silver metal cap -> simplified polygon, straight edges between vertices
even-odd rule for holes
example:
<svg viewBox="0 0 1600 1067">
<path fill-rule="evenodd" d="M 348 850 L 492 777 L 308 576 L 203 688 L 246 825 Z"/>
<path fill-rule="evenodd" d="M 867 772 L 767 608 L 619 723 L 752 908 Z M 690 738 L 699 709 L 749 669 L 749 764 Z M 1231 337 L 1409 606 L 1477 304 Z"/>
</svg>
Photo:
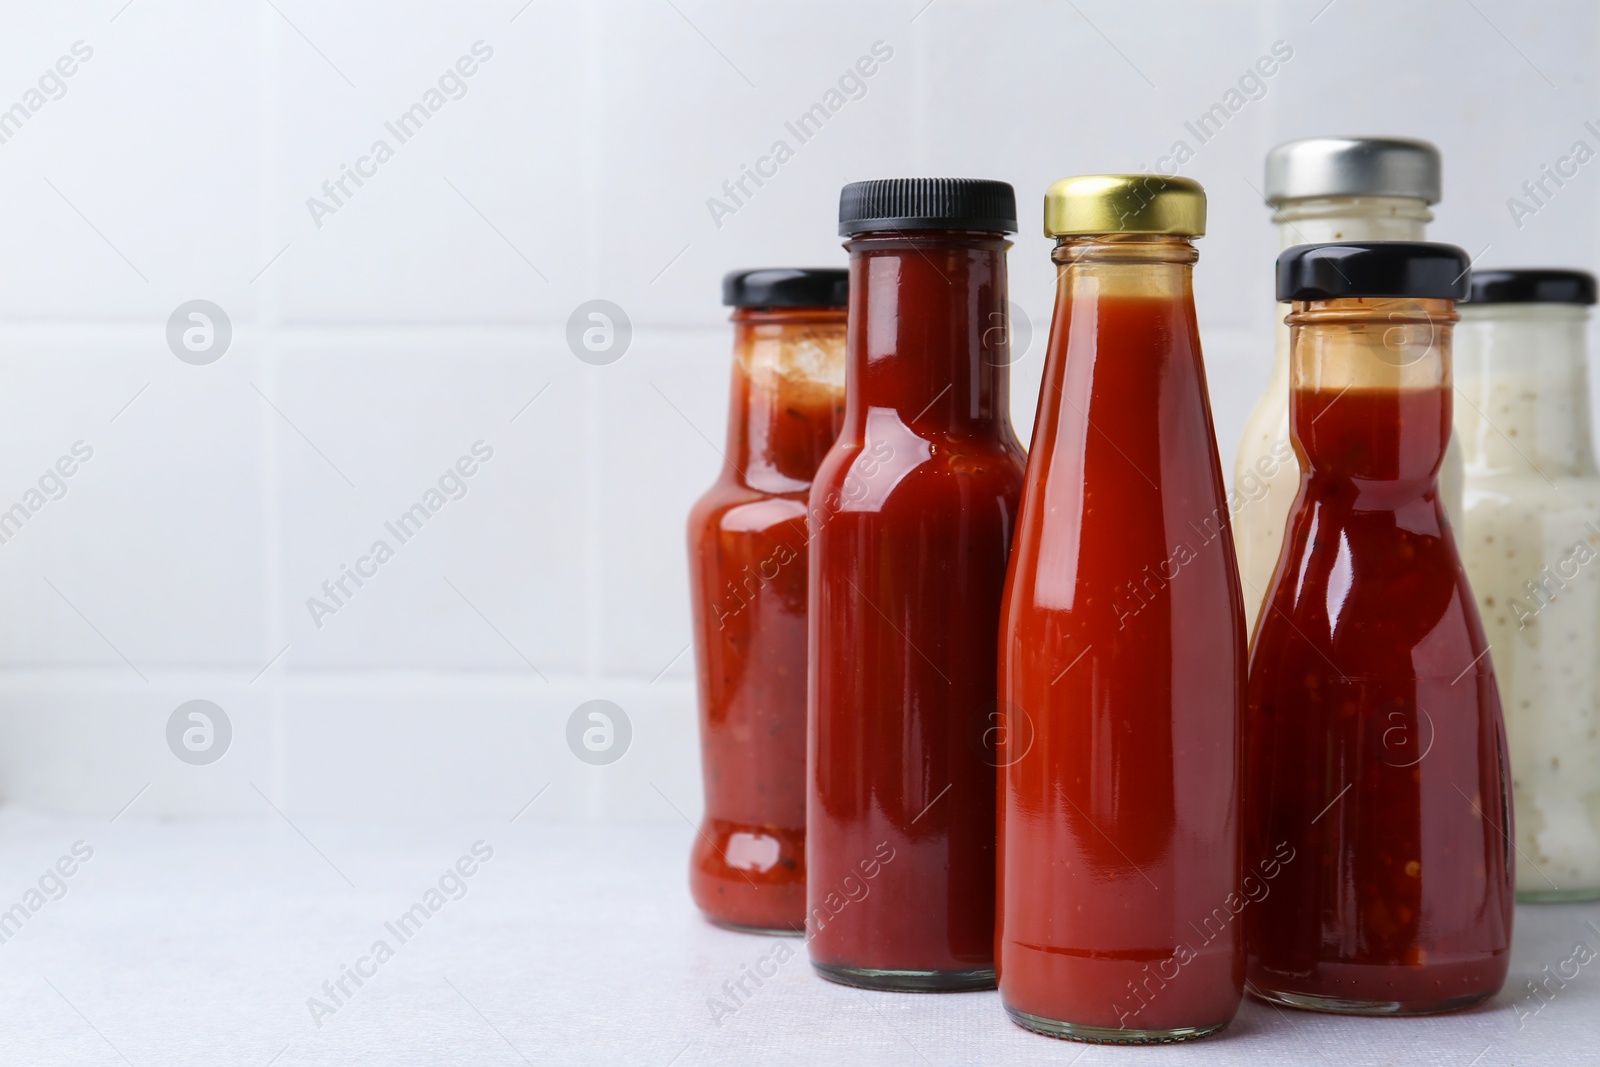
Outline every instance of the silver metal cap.
<svg viewBox="0 0 1600 1067">
<path fill-rule="evenodd" d="M 1274 206 L 1293 200 L 1339 196 L 1386 196 L 1416 198 L 1432 205 L 1441 199 L 1441 161 L 1438 149 L 1426 141 L 1394 138 L 1362 138 L 1326 137 L 1293 141 L 1276 146 L 1267 154 L 1265 170 L 1265 198 Z"/>
</svg>

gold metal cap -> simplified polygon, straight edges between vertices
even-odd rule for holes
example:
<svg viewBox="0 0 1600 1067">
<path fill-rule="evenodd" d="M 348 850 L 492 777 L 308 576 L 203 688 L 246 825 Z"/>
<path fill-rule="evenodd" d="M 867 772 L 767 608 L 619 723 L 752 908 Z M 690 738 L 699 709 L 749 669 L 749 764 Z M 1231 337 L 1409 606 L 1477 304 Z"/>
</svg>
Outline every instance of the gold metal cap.
<svg viewBox="0 0 1600 1067">
<path fill-rule="evenodd" d="M 1206 198 L 1201 184 L 1189 178 L 1149 174 L 1082 175 L 1053 182 L 1045 194 L 1044 233 L 1052 237 L 1127 233 L 1134 234 L 1162 234 L 1191 237 L 1205 235 Z"/>
</svg>

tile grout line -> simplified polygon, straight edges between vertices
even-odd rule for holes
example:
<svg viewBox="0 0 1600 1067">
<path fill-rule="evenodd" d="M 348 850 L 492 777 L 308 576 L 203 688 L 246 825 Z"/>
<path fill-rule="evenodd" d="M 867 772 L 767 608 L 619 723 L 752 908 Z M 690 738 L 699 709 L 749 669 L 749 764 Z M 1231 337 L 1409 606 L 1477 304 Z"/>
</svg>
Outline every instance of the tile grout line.
<svg viewBox="0 0 1600 1067">
<path fill-rule="evenodd" d="M 612 368 L 585 368 L 584 387 L 586 452 L 584 497 L 585 567 L 583 618 L 583 681 L 596 690 L 604 681 L 605 618 L 602 610 L 606 569 L 599 542 L 604 520 L 604 494 L 601 487 L 605 471 L 605 398 L 602 375 Z M 599 295 L 604 261 L 599 235 L 605 218 L 601 201 L 607 145 L 601 133 L 606 114 L 605 12 L 600 4 L 583 6 L 584 81 L 583 126 L 585 185 L 583 212 L 588 224 L 582 267 L 588 294 Z M 604 816 L 607 796 L 599 776 L 588 776 L 584 789 L 583 809 L 587 817 Z"/>
<path fill-rule="evenodd" d="M 286 624 L 282 608 L 283 561 L 282 472 L 279 453 L 281 426 L 264 410 L 258 410 L 262 455 L 261 459 L 262 557 L 267 655 L 286 644 Z M 277 77 L 282 27 L 269 6 L 263 4 L 257 15 L 261 24 L 258 99 L 261 121 L 262 176 L 258 188 L 262 203 L 258 238 L 265 251 L 278 246 L 272 220 L 277 216 L 273 203 L 282 169 L 281 136 L 281 91 Z M 273 396 L 279 393 L 281 302 L 281 268 L 262 272 L 251 284 L 260 286 L 257 320 L 262 334 L 260 357 L 261 376 Z M 287 711 L 278 677 L 269 672 L 258 681 L 266 688 L 268 743 L 267 785 L 284 806 L 293 806 L 287 791 L 289 740 L 287 736 Z"/>
</svg>

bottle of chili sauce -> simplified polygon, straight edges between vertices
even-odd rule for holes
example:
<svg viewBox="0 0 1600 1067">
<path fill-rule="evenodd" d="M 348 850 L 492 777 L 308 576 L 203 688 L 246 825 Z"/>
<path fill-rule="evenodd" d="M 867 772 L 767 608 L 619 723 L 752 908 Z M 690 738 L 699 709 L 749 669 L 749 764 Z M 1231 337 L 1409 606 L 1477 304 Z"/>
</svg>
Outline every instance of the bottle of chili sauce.
<svg viewBox="0 0 1600 1067">
<path fill-rule="evenodd" d="M 1264 897 L 1245 910 L 1249 988 L 1263 999 L 1290 1006 L 1360 1014 L 1420 1014 L 1463 1008 L 1495 994 L 1507 976 L 1513 911 L 1511 811 L 1501 707 L 1487 643 L 1440 498 L 1439 475 L 1452 425 L 1452 302 L 1468 295 L 1468 256 L 1454 246 L 1404 242 L 1353 242 L 1295 246 L 1278 259 L 1278 298 L 1292 302 L 1291 432 L 1304 474 L 1252 650 L 1246 723 L 1245 860 L 1277 865 Z"/>
<path fill-rule="evenodd" d="M 1208 399 L 1192 291 L 1193 243 L 1205 230 L 1205 193 L 1188 178 L 1102 174 L 1059 180 L 1045 196 L 1046 233 L 1056 238 L 1057 299 L 1000 632 L 1001 759 L 998 954 L 1002 1000 L 1015 1022 L 1046 1035 L 1094 1042 L 1145 1044 L 1201 1037 L 1227 1025 L 1238 1011 L 1244 981 L 1239 805 L 1239 732 L 1244 694 L 1246 638 L 1229 514 Z"/>
<path fill-rule="evenodd" d="M 817 971 L 834 981 L 875 989 L 936 991 L 992 988 L 996 773 L 981 740 L 995 704 L 997 630 L 1001 595 L 1025 460 L 1010 423 L 1006 235 L 1016 230 L 1014 192 L 1003 182 L 966 179 L 904 179 L 854 183 L 841 194 L 840 229 L 851 257 L 846 423 L 811 488 L 810 519 L 812 542 L 807 837 L 809 954 Z"/>
<path fill-rule="evenodd" d="M 732 306 L 735 337 L 726 462 L 716 484 L 696 503 L 688 523 L 706 812 L 691 855 L 691 891 L 702 912 L 720 925 L 765 932 L 800 933 L 805 922 L 805 764 L 808 549 L 805 515 L 811 480 L 843 419 L 847 273 L 844 269 L 767 269 L 730 273 L 724 280 L 724 303 Z"/>
</svg>

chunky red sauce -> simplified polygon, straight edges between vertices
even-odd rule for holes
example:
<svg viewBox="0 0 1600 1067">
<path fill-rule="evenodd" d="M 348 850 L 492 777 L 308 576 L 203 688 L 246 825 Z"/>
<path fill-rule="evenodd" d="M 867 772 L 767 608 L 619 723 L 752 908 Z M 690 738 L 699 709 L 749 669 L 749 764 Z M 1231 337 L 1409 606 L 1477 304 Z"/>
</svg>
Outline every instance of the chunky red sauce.
<svg viewBox="0 0 1600 1067">
<path fill-rule="evenodd" d="M 1001 695 L 1006 713 L 1001 796 L 1001 915 L 996 937 L 1003 1002 L 1025 1026 L 1097 1040 L 1143 1040 L 1130 1031 L 1203 1032 L 1230 1022 L 1242 997 L 1242 910 L 1253 906 L 1240 883 L 1237 744 L 1244 683 L 1244 617 L 1185 261 L 1163 264 L 1169 290 L 1160 295 L 1103 295 L 1093 279 L 1133 267 L 1079 267 L 1091 280 L 1061 283 L 1001 630 Z"/>
<path fill-rule="evenodd" d="M 885 988 L 944 989 L 993 985 L 995 771 L 979 740 L 996 694 L 996 634 L 1002 588 L 1025 460 L 1008 416 L 1005 242 L 998 234 L 915 234 L 854 238 L 851 248 L 848 402 L 844 429 L 818 473 L 811 497 L 812 556 L 808 847 L 810 955 L 820 972 L 836 980 Z"/>
<path fill-rule="evenodd" d="M 1462 1007 L 1498 991 L 1507 973 L 1513 907 L 1503 725 L 1485 639 L 1438 496 L 1437 474 L 1451 425 L 1451 399 L 1447 388 L 1298 390 L 1292 394 L 1291 423 L 1305 472 L 1282 557 L 1252 651 L 1246 736 L 1246 860 L 1292 849 L 1268 899 L 1246 912 L 1250 987 L 1268 998 L 1336 1010 L 1419 1012 Z"/>
<path fill-rule="evenodd" d="M 843 418 L 843 389 L 804 375 L 808 359 L 843 346 L 843 310 L 742 310 L 735 312 L 736 356 L 731 394 L 727 462 L 717 483 L 698 501 L 688 522 L 700 700 L 705 816 L 691 856 L 691 890 L 698 906 L 716 922 L 751 929 L 802 931 L 805 919 L 805 785 L 808 550 L 805 514 L 811 477 L 836 435 Z M 794 373 L 784 375 L 768 364 L 774 359 Z M 752 359 L 761 370 L 752 382 Z"/>
</svg>

